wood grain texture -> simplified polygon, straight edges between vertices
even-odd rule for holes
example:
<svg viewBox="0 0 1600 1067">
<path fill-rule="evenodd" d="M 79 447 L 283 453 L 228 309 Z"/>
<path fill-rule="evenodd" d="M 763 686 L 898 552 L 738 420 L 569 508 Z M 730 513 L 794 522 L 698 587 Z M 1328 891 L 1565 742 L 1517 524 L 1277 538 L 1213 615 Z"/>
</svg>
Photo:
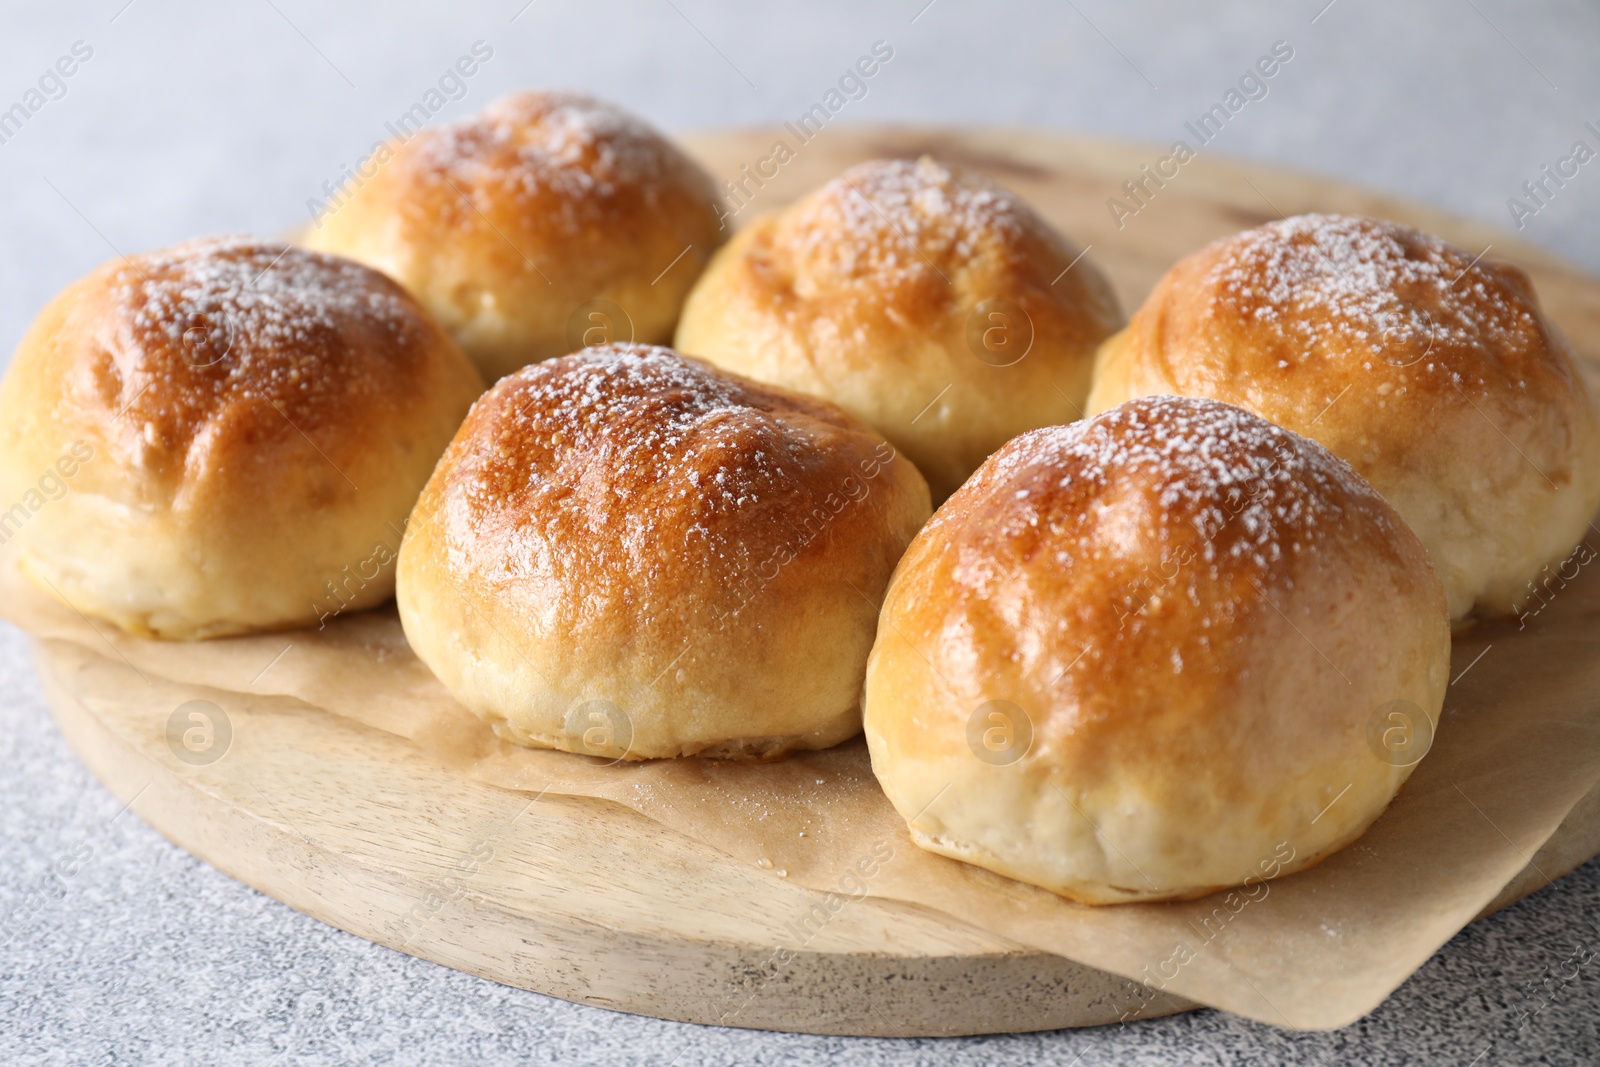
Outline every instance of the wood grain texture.
<svg viewBox="0 0 1600 1067">
<path fill-rule="evenodd" d="M 139 676 L 127 665 L 62 642 L 37 644 L 39 671 L 63 732 L 90 768 L 141 817 L 179 846 L 304 913 L 376 942 L 478 975 L 587 1004 L 685 1021 L 830 1034 L 917 1036 L 1032 1030 L 1111 1023 L 1140 1002 L 1133 983 L 1064 959 L 1028 950 L 924 909 L 872 899 L 831 898 L 737 863 L 623 808 L 601 802 L 503 791 L 446 772 L 404 741 L 284 699 L 228 694 L 230 741 L 224 756 L 207 765 L 186 761 L 168 741 L 168 716 L 206 691 Z M 1021 193 L 1081 244 L 1110 276 L 1129 312 L 1171 262 L 1213 238 L 1287 214 L 1325 209 L 1380 215 L 1426 227 L 1470 249 L 1511 259 L 1530 271 L 1552 316 L 1583 354 L 1592 380 L 1600 377 L 1600 284 L 1580 271 L 1497 232 L 1322 179 L 1203 157 L 1194 160 L 1119 228 L 1106 204 L 1160 149 L 1019 131 L 829 129 L 804 146 L 786 131 L 721 132 L 690 138 L 687 145 L 719 179 L 739 179 L 783 137 L 797 153 L 770 181 L 746 181 L 750 201 L 733 222 L 774 209 L 861 159 L 930 155 L 979 170 Z M 1600 795 L 1591 795 L 1486 912 L 1509 904 L 1600 852 Z M 1164 996 L 1145 1008 L 1145 1019 L 1190 1006 Z"/>
</svg>

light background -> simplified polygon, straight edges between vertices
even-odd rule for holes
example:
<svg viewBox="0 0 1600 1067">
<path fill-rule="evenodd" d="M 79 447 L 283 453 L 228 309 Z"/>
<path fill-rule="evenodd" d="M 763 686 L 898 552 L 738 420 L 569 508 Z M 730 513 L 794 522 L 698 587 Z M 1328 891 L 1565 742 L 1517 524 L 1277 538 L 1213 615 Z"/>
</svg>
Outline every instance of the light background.
<svg viewBox="0 0 1600 1067">
<path fill-rule="evenodd" d="M 1591 3 L 1500 0 L 1060 3 L 959 0 L 769 4 L 685 0 L 390 3 L 313 0 L 107 0 L 7 6 L 0 16 L 0 110 L 10 106 L 78 40 L 95 54 L 0 152 L 0 352 L 10 353 L 34 313 L 64 284 L 110 256 L 222 230 L 275 234 L 306 219 L 306 204 L 478 39 L 495 55 L 435 121 L 466 113 L 513 87 L 581 87 L 617 101 L 670 131 L 790 120 L 806 110 L 874 40 L 889 41 L 896 55 L 841 121 L 1027 125 L 1169 143 L 1279 39 L 1292 44 L 1296 56 L 1207 150 L 1336 175 L 1509 228 L 1508 198 L 1582 139 L 1600 148 L 1600 39 L 1600 9 Z M 1338 1035 L 1290 1035 L 1209 1012 L 1126 1029 L 956 1041 L 867 1041 L 719 1031 L 615 1015 L 493 985 L 378 948 L 302 917 L 178 852 L 118 805 L 75 762 L 48 719 L 18 633 L 1 631 L 0 649 L 0 1062 L 285 1061 L 659 1062 L 704 1063 L 1465 1063 L 1586 1063 L 1600 1057 L 1600 993 L 1590 965 L 1550 996 L 1535 986 L 1579 943 L 1600 940 L 1600 863 L 1462 934 L 1373 1017 Z M 1600 159 L 1586 165 L 1520 233 L 1600 273 Z M 57 861 L 86 845 L 92 856 L 55 901 L 24 907 Z"/>
</svg>

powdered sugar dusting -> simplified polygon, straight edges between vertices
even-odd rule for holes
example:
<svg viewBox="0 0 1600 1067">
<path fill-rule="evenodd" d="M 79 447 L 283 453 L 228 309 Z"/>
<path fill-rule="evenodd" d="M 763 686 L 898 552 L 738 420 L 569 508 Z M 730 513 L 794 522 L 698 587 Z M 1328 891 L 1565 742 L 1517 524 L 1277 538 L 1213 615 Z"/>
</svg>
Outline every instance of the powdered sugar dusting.
<svg viewBox="0 0 1600 1067">
<path fill-rule="evenodd" d="M 500 570 L 490 580 L 536 579 L 574 571 L 605 575 L 604 583 L 645 600 L 674 580 L 663 575 L 709 573 L 731 580 L 764 562 L 763 551 L 809 514 L 816 492 L 817 472 L 831 462 L 824 446 L 839 428 L 807 417 L 813 402 L 773 394 L 659 347 L 614 344 L 525 368 L 498 384 L 469 419 L 466 439 L 452 469 L 446 505 L 455 569 L 481 574 L 484 559 L 496 557 Z M 500 538 L 498 554 L 470 547 L 485 536 Z M 699 560 L 702 567 L 684 567 L 685 557 Z"/>
<path fill-rule="evenodd" d="M 960 554 L 953 577 L 990 603 L 1005 604 L 1015 575 L 1039 566 L 1086 591 L 1076 605 L 1085 618 L 1116 619 L 1112 632 L 1145 626 L 1152 603 L 1176 597 L 1187 603 L 1197 648 L 1245 603 L 1259 603 L 1263 590 L 1284 589 L 1299 557 L 1321 558 L 1331 537 L 1349 536 L 1353 508 L 1384 538 L 1398 534 L 1381 499 L 1346 463 L 1319 446 L 1242 409 L 1211 400 L 1152 395 L 1131 401 L 1094 418 L 1026 433 L 1005 446 L 934 518 L 925 534 L 949 522 L 969 523 L 965 500 L 983 510 L 985 525 L 961 533 L 975 547 Z M 1097 663 L 1103 649 L 1088 655 L 1087 663 Z"/>
<path fill-rule="evenodd" d="M 103 340 L 112 365 L 103 380 L 115 386 L 108 399 L 148 444 L 181 449 L 205 419 L 232 404 L 266 401 L 311 422 L 335 415 L 334 407 L 356 394 L 374 394 L 405 378 L 407 360 L 418 357 L 425 337 L 417 308 L 393 282 L 357 263 L 289 246 L 234 236 L 199 240 L 122 262 L 108 281 L 113 334 Z"/>
<path fill-rule="evenodd" d="M 607 452 L 611 467 L 625 482 L 629 474 L 659 466 L 666 457 L 689 459 L 698 451 L 715 448 L 724 430 L 737 430 L 736 419 L 750 411 L 750 392 L 737 380 L 717 374 L 660 346 L 618 345 L 586 350 L 556 363 L 545 363 L 521 372 L 514 416 L 500 424 L 497 449 L 506 456 L 531 434 L 550 434 L 552 440 L 577 448 L 594 447 Z M 688 468 L 684 475 L 688 487 L 714 493 L 729 482 L 726 470 L 714 471 L 703 486 L 700 471 Z M 727 496 L 729 503 L 738 507 L 755 501 L 742 493 Z M 548 471 L 529 470 L 536 484 L 547 482 Z M 769 457 L 757 450 L 750 458 L 764 464 Z M 614 429 L 626 422 L 629 433 L 613 435 Z M 771 474 L 782 475 L 782 467 L 772 466 Z M 694 440 L 703 430 L 708 440 Z"/>
<path fill-rule="evenodd" d="M 915 161 L 873 161 L 855 166 L 810 196 L 781 218 L 778 239 L 796 249 L 803 296 L 805 278 L 817 283 L 873 280 L 875 284 L 947 274 L 979 254 L 984 245 L 1017 237 L 1034 222 L 1031 210 L 1008 191 L 982 178 L 949 169 L 925 156 Z"/>
<path fill-rule="evenodd" d="M 264 349 L 281 348 L 294 352 L 318 332 L 338 329 L 346 316 L 359 317 L 399 332 L 416 316 L 400 291 L 369 269 L 348 260 L 237 236 L 192 241 L 171 249 L 140 256 L 118 272 L 111 286 L 114 299 L 131 310 L 130 322 L 135 330 L 164 336 L 169 344 L 202 348 L 189 361 L 199 363 L 226 356 L 235 347 L 239 353 L 235 375 L 247 375 L 246 363 Z M 216 338 L 204 338 L 194 331 L 197 320 L 211 325 Z"/>
<path fill-rule="evenodd" d="M 1350 466 L 1321 447 L 1243 409 L 1229 405 L 1190 398 L 1156 396 L 1147 402 L 1123 405 L 1085 424 L 1065 450 L 1080 462 L 1079 475 L 1096 482 L 1131 477 L 1160 487 L 1155 494 L 1165 516 L 1193 524 L 1209 542 L 1232 519 L 1248 534 L 1230 547 L 1231 553 L 1270 562 L 1283 554 L 1282 535 L 1315 535 L 1322 515 L 1337 508 L 1336 499 L 1373 494 Z"/>
<path fill-rule="evenodd" d="M 1436 348 L 1440 353 L 1453 346 L 1524 347 L 1539 342 L 1539 323 L 1528 301 L 1473 256 L 1421 231 L 1382 220 L 1339 215 L 1307 214 L 1258 227 L 1218 242 L 1206 280 L 1215 290 L 1219 304 L 1235 315 L 1275 325 L 1308 352 L 1331 345 L 1342 350 L 1356 345 L 1392 361 L 1407 363 Z"/>
<path fill-rule="evenodd" d="M 413 144 L 421 174 L 439 184 L 449 181 L 464 193 L 487 183 L 529 202 L 538 196 L 558 220 L 577 227 L 606 201 L 624 191 L 655 204 L 660 185 L 670 172 L 692 170 L 678 151 L 650 126 L 619 108 L 585 94 L 568 92 L 525 92 L 501 98 L 477 115 L 420 135 Z"/>
</svg>

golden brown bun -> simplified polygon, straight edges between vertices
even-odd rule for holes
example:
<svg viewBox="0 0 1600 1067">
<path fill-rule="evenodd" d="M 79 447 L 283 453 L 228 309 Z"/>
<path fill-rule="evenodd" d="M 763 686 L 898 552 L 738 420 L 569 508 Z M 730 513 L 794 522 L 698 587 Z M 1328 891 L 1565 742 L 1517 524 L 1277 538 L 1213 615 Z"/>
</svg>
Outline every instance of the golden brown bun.
<svg viewBox="0 0 1600 1067">
<path fill-rule="evenodd" d="M 685 295 L 722 239 L 714 183 L 704 171 L 654 129 L 610 104 L 571 92 L 521 92 L 497 100 L 477 115 L 388 144 L 375 171 L 334 202 L 305 238 L 308 247 L 353 258 L 388 273 L 416 295 L 492 380 L 525 365 L 601 341 L 669 341 Z"/>
<path fill-rule="evenodd" d="M 393 562 L 407 516 L 434 463 L 483 385 L 467 358 L 405 292 L 384 276 L 352 262 L 271 243 L 233 238 L 201 241 L 105 264 L 61 293 L 38 317 L 14 356 L 0 392 L 0 497 L 0 539 L 18 550 L 25 574 L 76 608 L 139 634 L 185 639 L 316 624 L 320 618 L 377 604 L 393 592 Z"/>
<path fill-rule="evenodd" d="M 1448 681 L 1449 633 L 1444 594 L 1415 536 L 1372 489 L 1328 451 L 1240 409 L 1206 400 L 1158 397 L 1136 400 L 1088 421 L 1026 433 L 1000 450 L 938 512 L 913 543 L 892 580 L 866 679 L 865 726 L 875 774 L 921 846 L 1092 903 L 1186 898 L 1304 868 L 1356 838 L 1384 809 L 1410 772 L 1402 723 L 1431 738 Z"/>
<path fill-rule="evenodd" d="M 779 214 L 758 218 L 717 255 L 685 305 L 676 343 L 680 350 L 752 378 L 830 399 L 880 431 L 920 468 L 938 501 L 948 495 L 996 448 L 1022 430 L 1078 419 L 1088 391 L 1095 347 L 1123 321 L 1110 285 L 1077 248 L 1011 193 L 980 177 L 922 160 L 862 163 Z"/>
<path fill-rule="evenodd" d="M 1487 613 L 1507 613 L 1531 596 L 1530 579 L 1571 552 L 1600 504 L 1600 439 L 1593 404 L 1566 344 L 1541 313 L 1529 279 L 1517 268 L 1474 256 L 1422 232 L 1382 220 L 1306 214 L 1217 241 L 1173 266 L 1122 333 L 1103 347 L 1089 410 L 1104 411 L 1132 397 L 1165 392 L 1232 402 L 1316 440 L 1352 464 L 1407 520 L 1427 548 L 1446 589 L 1454 619 L 1477 607 Z"/>
<path fill-rule="evenodd" d="M 422 494 L 401 551 L 397 600 L 409 643 L 457 698 L 515 743 L 628 759 L 694 755 L 759 758 L 835 745 L 859 731 L 861 684 L 876 625 L 875 606 L 899 557 L 930 511 L 926 485 L 916 470 L 871 430 L 826 402 L 758 385 L 661 348 L 606 345 L 525 369 L 500 381 L 475 406 Z"/>
</svg>

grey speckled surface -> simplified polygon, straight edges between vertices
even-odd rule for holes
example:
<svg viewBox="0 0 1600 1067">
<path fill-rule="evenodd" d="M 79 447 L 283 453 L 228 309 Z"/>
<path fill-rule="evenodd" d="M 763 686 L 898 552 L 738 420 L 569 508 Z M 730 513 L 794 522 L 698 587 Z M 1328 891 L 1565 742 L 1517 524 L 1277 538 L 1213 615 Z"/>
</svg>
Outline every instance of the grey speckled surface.
<svg viewBox="0 0 1600 1067">
<path fill-rule="evenodd" d="M 33 313 L 64 283 L 110 255 L 222 229 L 276 232 L 304 217 L 304 204 L 475 40 L 489 41 L 496 56 L 440 117 L 468 110 L 517 85 L 573 85 L 611 96 L 669 129 L 782 120 L 804 111 L 874 39 L 891 41 L 897 58 L 851 111 L 852 120 L 1030 124 L 1167 142 L 1277 39 L 1293 42 L 1296 62 L 1222 134 L 1217 150 L 1335 174 L 1508 226 L 1507 198 L 1600 126 L 1600 9 L 1586 3 L 1312 1 L 1289 3 L 1108 2 L 985 4 L 961 0 L 773 5 L 686 0 L 588 4 L 570 0 L 325 5 L 311 0 L 102 0 L 8 8 L 0 16 L 0 110 L 19 100 L 41 72 L 81 39 L 94 55 L 0 152 L 0 352 L 10 352 Z M 1208 1011 L 1119 1029 L 941 1041 L 832 1039 L 694 1027 L 608 1013 L 494 985 L 371 945 L 298 915 L 176 850 L 109 797 L 71 756 L 44 709 L 20 635 L 3 630 L 0 645 L 0 1063 L 449 1062 L 730 1064 L 1593 1063 L 1600 1061 L 1600 991 L 1595 966 L 1564 967 L 1579 945 L 1600 941 L 1600 862 L 1456 938 L 1369 1019 L 1336 1034 L 1291 1035 Z M 1600 162 L 1590 163 L 1527 222 L 1522 235 L 1600 271 Z"/>
</svg>

